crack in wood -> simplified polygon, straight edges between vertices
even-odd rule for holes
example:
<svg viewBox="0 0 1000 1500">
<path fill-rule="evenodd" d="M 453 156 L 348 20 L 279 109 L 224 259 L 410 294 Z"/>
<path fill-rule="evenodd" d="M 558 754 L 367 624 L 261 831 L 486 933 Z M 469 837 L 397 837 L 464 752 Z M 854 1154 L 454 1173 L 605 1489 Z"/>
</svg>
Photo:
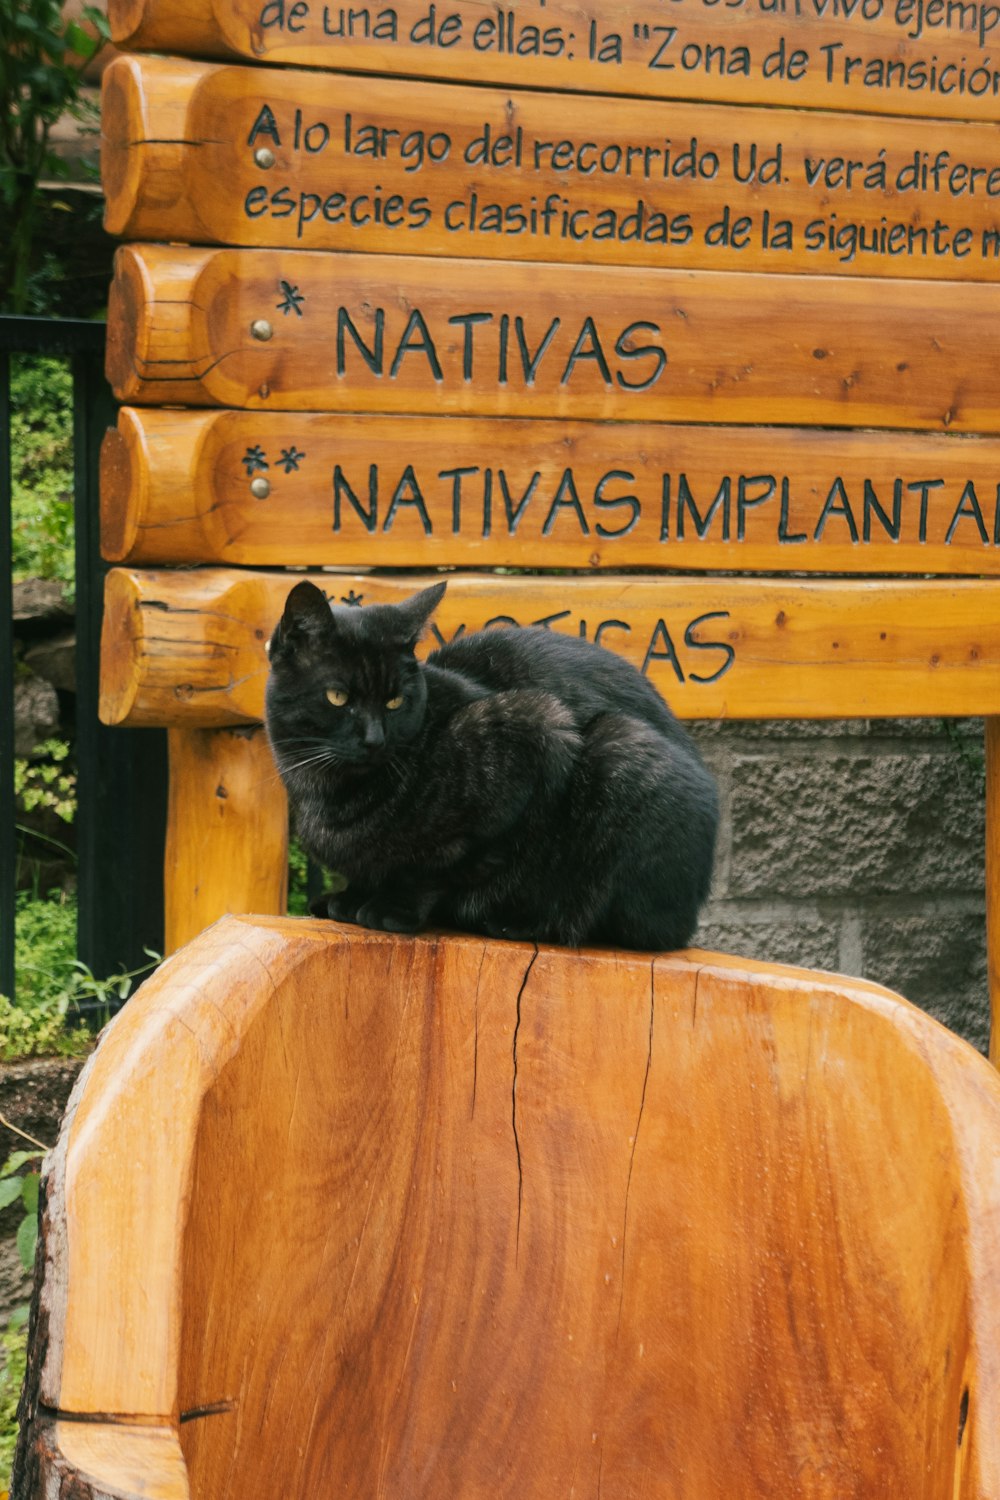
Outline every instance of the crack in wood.
<svg viewBox="0 0 1000 1500">
<path fill-rule="evenodd" d="M 161 1427 L 168 1428 L 173 1425 L 171 1417 L 160 1414 L 133 1413 L 110 1411 L 84 1412 L 63 1409 L 40 1401 L 36 1404 L 38 1412 L 54 1421 L 82 1425 L 106 1425 L 130 1427 Z"/>
<path fill-rule="evenodd" d="M 650 1006 L 647 1055 L 638 1114 L 633 1134 L 626 1184 L 622 1236 L 620 1292 L 616 1338 L 616 1344 L 620 1333 L 624 1293 L 629 1197 L 634 1163 L 638 1140 L 643 1114 L 652 1059 L 655 1012 L 655 971 L 656 961 L 654 957 L 650 964 Z"/>
<path fill-rule="evenodd" d="M 477 1097 L 478 1062 L 479 1020 L 479 1000 L 482 972 L 486 954 L 486 946 L 484 945 L 482 951 L 477 975 L 474 1014 L 474 1039 L 472 1093 L 470 1118 L 474 1117 Z"/>
<path fill-rule="evenodd" d="M 539 949 L 535 943 L 534 951 L 526 969 L 517 995 L 515 1024 L 512 1042 L 513 1075 L 512 1088 L 512 1123 L 518 1174 L 518 1198 L 515 1249 L 515 1264 L 517 1264 L 523 1196 L 523 1164 L 517 1120 L 518 1041 L 522 1015 L 522 998 L 533 966 L 538 956 Z"/>
<path fill-rule="evenodd" d="M 179 1416 L 179 1423 L 183 1425 L 189 1422 L 207 1417 L 229 1413 L 235 1409 L 237 1404 L 236 1399 L 226 1399 L 191 1408 L 181 1412 Z"/>
</svg>

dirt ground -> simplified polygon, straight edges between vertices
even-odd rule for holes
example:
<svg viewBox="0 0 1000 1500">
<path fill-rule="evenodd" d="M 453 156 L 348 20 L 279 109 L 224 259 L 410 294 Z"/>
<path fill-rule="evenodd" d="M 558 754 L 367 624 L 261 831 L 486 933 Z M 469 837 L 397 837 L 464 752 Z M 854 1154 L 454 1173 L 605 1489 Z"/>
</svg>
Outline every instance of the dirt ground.
<svg viewBox="0 0 1000 1500">
<path fill-rule="evenodd" d="M 48 1146 L 55 1144 L 67 1100 L 85 1059 L 31 1059 L 13 1064 L 0 1064 L 0 1112 L 15 1125 Z M 17 1203 L 0 1213 L 0 1326 L 14 1307 L 27 1301 L 30 1295 L 30 1277 L 23 1274 L 14 1239 L 23 1214 Z M 16 1150 L 30 1149 L 27 1142 L 0 1124 L 0 1163 Z"/>
</svg>

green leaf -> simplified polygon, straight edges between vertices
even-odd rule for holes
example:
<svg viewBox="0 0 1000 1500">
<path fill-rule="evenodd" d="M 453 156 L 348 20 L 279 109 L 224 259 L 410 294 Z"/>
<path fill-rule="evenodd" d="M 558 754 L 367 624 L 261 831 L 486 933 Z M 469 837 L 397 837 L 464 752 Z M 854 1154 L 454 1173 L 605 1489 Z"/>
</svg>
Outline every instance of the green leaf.
<svg viewBox="0 0 1000 1500">
<path fill-rule="evenodd" d="M 22 1150 L 13 1153 L 0 1168 L 0 1178 L 5 1178 L 18 1171 L 27 1163 L 41 1159 L 45 1153 L 41 1150 Z"/>
<path fill-rule="evenodd" d="M 19 1177 L 0 1179 L 0 1209 L 6 1208 L 21 1196 L 22 1181 Z"/>
<path fill-rule="evenodd" d="M 19 1227 L 16 1238 L 16 1243 L 22 1264 L 26 1271 L 30 1271 L 33 1267 L 38 1230 L 36 1216 L 26 1216 Z"/>
<path fill-rule="evenodd" d="M 25 1326 L 28 1321 L 30 1310 L 28 1304 L 23 1304 L 13 1309 L 8 1320 L 8 1329 L 15 1333 Z"/>
<path fill-rule="evenodd" d="M 37 1215 L 38 1208 L 40 1175 L 36 1173 L 32 1173 L 22 1179 L 21 1196 L 27 1213 Z"/>
<path fill-rule="evenodd" d="M 83 17 L 96 28 L 102 40 L 110 40 L 111 33 L 108 17 L 101 9 L 92 5 L 84 5 L 83 10 Z"/>
<path fill-rule="evenodd" d="M 65 40 L 70 50 L 85 60 L 89 60 L 95 53 L 100 45 L 99 40 L 95 38 L 75 21 L 71 21 L 66 27 Z"/>
</svg>

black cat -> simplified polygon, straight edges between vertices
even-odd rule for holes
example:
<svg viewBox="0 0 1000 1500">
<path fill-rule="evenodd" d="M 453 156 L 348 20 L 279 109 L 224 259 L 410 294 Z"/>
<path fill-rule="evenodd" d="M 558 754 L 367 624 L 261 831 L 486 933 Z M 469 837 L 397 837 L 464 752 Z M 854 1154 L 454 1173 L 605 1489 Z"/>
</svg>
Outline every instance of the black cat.
<svg viewBox="0 0 1000 1500">
<path fill-rule="evenodd" d="M 447 586 L 443 581 L 398 605 L 330 606 L 319 588 L 304 580 L 293 588 L 268 648 L 267 729 L 303 845 L 314 858 L 349 881 L 344 893 L 322 897 L 316 913 L 376 928 L 412 933 L 431 923 L 490 935 L 578 945 L 592 943 L 652 950 L 679 948 L 690 942 L 710 881 L 718 813 L 715 785 L 691 740 L 649 682 L 628 663 L 599 646 L 539 628 L 490 629 L 463 636 L 418 662 L 414 647 Z"/>
</svg>

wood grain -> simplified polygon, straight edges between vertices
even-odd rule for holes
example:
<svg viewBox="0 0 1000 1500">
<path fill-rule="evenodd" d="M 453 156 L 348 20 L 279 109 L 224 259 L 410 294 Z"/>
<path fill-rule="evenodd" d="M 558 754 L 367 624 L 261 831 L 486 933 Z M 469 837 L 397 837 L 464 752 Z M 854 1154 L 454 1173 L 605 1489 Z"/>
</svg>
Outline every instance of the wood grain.
<svg viewBox="0 0 1000 1500">
<path fill-rule="evenodd" d="M 897 573 L 995 574 L 1000 568 L 1000 446 L 996 439 L 922 434 L 468 418 L 181 411 L 124 407 L 102 451 L 102 551 L 108 560 L 133 564 L 220 563 L 254 566 L 481 566 L 602 568 L 615 567 Z M 268 489 L 261 499 L 250 488 L 262 480 Z"/>
<path fill-rule="evenodd" d="M 600 98 L 574 118 L 561 95 L 486 90 L 413 81 L 243 68 L 121 57 L 104 74 L 102 154 L 108 230 L 125 238 L 214 244 L 726 270 L 995 281 L 1000 277 L 1000 176 L 993 125 L 961 124 Z"/>
<path fill-rule="evenodd" d="M 1000 693 L 1000 622 L 996 584 L 984 581 L 859 581 L 610 576 L 602 577 L 513 577 L 454 574 L 422 649 L 491 623 L 541 624 L 596 640 L 642 668 L 682 718 L 817 718 L 988 713 Z M 102 655 L 102 717 L 106 723 L 214 727 L 260 721 L 267 668 L 264 643 L 279 618 L 295 575 L 208 569 L 178 573 L 114 569 L 108 576 Z M 432 577 L 315 573 L 311 577 L 337 601 L 392 602 L 433 581 Z"/>
<path fill-rule="evenodd" d="M 996 432 L 1000 426 L 1000 366 L 968 355 L 1000 308 L 1000 287 L 577 266 L 572 268 L 398 256 L 325 255 L 301 251 L 207 250 L 146 246 L 119 250 L 109 309 L 108 375 L 120 400 L 149 404 L 624 420 L 699 421 Z M 250 329 L 263 321 L 271 334 L 262 341 Z M 302 300 L 298 313 L 286 309 L 292 290 Z"/>
<path fill-rule="evenodd" d="M 263 730 L 211 730 L 176 728 L 169 730 L 169 791 L 165 857 L 165 951 L 172 954 L 224 914 L 251 912 L 277 915 L 287 910 L 288 818 L 286 797 Z"/>
<path fill-rule="evenodd" d="M 241 0 L 110 0 L 109 11 L 115 41 L 128 48 L 446 79 L 665 98 L 705 98 L 727 103 L 757 103 L 994 120 L 998 88 L 994 81 L 999 21 L 991 5 L 971 6 L 956 14 L 903 0 L 901 5 L 876 3 L 841 13 L 795 5 L 776 16 L 738 5 L 708 9 L 693 3 L 660 8 L 640 0 L 619 0 L 615 5 L 555 0 L 485 10 L 473 0 L 455 0 L 436 6 L 433 38 L 427 23 L 430 7 L 418 0 L 363 7 Z"/>
<path fill-rule="evenodd" d="M 190 1494 L 516 1496 L 543 1500 L 563 1491 L 668 1500 L 794 1495 L 797 1500 L 980 1499 L 1000 1493 L 1000 1279 L 995 1252 L 1000 1083 L 985 1061 L 925 1015 L 872 984 L 696 953 L 664 957 L 548 949 L 454 937 L 401 939 L 314 922 L 224 920 L 151 979 L 106 1034 L 63 1135 L 64 1184 L 49 1197 L 61 1260 L 47 1263 L 45 1296 L 66 1336 L 44 1397 L 56 1413 L 146 1412 L 181 1449 Z M 105 1494 L 100 1444 L 90 1442 L 86 1484 Z"/>
</svg>

